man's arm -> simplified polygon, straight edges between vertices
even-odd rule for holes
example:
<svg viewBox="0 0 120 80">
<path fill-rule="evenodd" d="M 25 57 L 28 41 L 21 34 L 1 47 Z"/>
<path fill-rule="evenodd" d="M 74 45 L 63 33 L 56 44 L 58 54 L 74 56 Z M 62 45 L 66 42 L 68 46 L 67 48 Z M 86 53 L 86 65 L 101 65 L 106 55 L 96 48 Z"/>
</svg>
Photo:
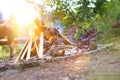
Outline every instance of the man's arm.
<svg viewBox="0 0 120 80">
<path fill-rule="evenodd" d="M 3 21 L 5 22 L 0 23 L 0 27 L 3 27 L 7 25 L 7 21 Z"/>
</svg>

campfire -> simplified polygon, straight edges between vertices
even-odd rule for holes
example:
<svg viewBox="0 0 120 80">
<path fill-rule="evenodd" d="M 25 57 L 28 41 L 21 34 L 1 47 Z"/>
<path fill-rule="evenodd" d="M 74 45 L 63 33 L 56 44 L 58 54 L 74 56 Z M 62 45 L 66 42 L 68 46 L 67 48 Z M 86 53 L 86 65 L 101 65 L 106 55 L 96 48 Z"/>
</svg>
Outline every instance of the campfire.
<svg viewBox="0 0 120 80">
<path fill-rule="evenodd" d="M 44 55 L 47 54 L 51 55 L 55 57 L 56 56 L 61 56 L 65 55 L 65 50 L 63 48 L 65 48 L 65 46 L 63 47 L 63 45 L 67 45 L 66 46 L 70 48 L 72 45 L 72 49 L 74 44 L 74 43 L 70 41 L 55 28 L 49 27 L 43 26 L 45 25 L 40 24 L 40 21 L 37 19 L 34 20 L 34 21 L 37 27 L 37 28 L 32 29 L 35 30 L 31 32 L 23 47 L 18 56 L 16 60 L 15 59 L 15 63 L 20 59 L 22 59 L 23 61 L 23 59 L 27 61 L 31 59 L 31 57 L 42 58 L 43 58 Z M 54 51 L 53 48 L 56 48 L 56 49 L 61 48 L 61 50 L 60 49 L 55 52 Z M 55 47 L 55 45 L 59 45 L 57 46 Z M 52 50 L 53 52 L 51 52 Z M 61 47 L 60 46 L 61 44 Z"/>
</svg>

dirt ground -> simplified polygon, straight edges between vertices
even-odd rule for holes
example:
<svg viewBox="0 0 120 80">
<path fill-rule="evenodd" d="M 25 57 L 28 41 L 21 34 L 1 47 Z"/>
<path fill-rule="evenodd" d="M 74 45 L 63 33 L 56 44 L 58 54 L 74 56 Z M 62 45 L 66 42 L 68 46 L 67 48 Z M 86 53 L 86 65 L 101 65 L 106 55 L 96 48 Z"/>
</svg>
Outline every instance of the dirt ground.
<svg viewBox="0 0 120 80">
<path fill-rule="evenodd" d="M 16 72 L 9 74 L 11 75 L 2 76 L 0 79 L 1 80 L 119 80 L 120 78 L 120 44 L 119 46 L 120 41 L 119 39 L 119 41 L 115 41 L 113 46 L 107 48 L 98 52 L 89 54 L 84 54 L 80 56 L 66 59 L 60 61 L 52 62 L 47 62 L 40 66 L 33 67 L 31 68 L 27 68 L 23 70 L 17 70 Z"/>
</svg>

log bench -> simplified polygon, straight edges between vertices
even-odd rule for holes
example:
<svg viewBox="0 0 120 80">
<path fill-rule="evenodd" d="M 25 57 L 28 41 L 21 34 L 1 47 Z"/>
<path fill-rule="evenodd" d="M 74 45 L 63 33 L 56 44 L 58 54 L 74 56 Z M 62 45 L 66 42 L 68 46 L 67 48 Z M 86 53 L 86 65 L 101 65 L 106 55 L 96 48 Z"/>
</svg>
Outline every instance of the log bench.
<svg viewBox="0 0 120 80">
<path fill-rule="evenodd" d="M 28 39 L 25 37 L 21 38 L 15 38 L 14 41 L 15 44 L 23 43 Z M 0 45 L 9 45 L 8 41 L 6 40 L 8 39 L 0 39 Z"/>
</svg>

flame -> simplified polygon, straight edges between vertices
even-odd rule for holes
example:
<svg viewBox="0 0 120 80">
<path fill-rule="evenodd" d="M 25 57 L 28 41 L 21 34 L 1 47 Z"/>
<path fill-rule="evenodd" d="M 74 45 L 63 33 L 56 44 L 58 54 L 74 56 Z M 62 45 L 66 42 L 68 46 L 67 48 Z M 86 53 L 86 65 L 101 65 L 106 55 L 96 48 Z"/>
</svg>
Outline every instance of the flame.
<svg viewBox="0 0 120 80">
<path fill-rule="evenodd" d="M 49 37 L 50 42 L 53 38 L 52 36 L 49 36 Z"/>
</svg>

